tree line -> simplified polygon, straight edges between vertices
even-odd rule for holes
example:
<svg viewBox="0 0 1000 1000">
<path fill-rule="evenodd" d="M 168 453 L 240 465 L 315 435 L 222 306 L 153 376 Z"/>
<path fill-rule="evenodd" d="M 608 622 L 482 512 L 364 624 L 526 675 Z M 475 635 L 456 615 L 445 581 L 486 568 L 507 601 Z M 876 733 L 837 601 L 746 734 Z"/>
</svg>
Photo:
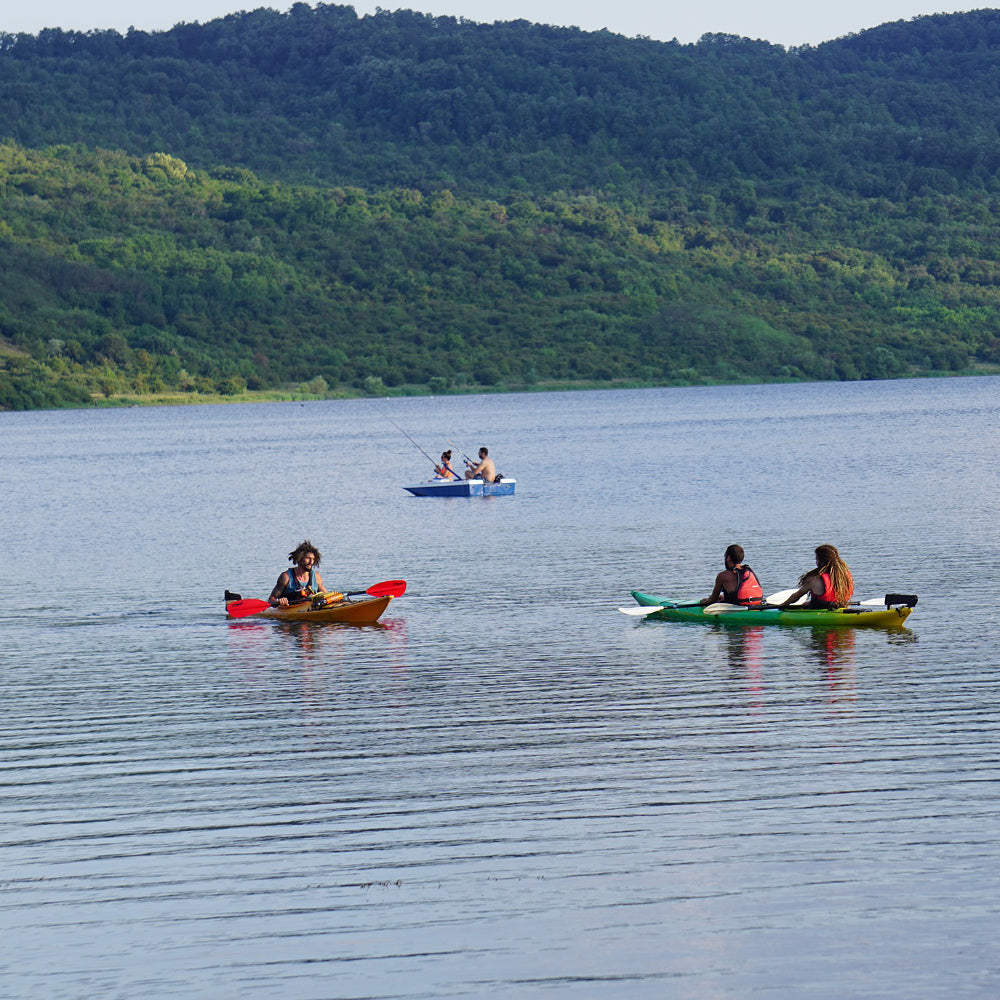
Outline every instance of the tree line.
<svg viewBox="0 0 1000 1000">
<path fill-rule="evenodd" d="M 692 45 L 515 22 L 488 25 L 406 11 L 359 17 L 351 6 L 295 3 L 287 13 L 264 9 L 232 14 L 205 24 L 181 24 L 166 32 L 45 30 L 36 35 L 0 34 L 0 112 L 7 137 L 29 147 L 77 141 L 140 155 L 161 149 L 203 170 L 219 164 L 240 165 L 266 176 L 363 186 L 449 187 L 491 195 L 507 189 L 549 190 L 612 186 L 638 193 L 663 184 L 746 179 L 785 186 L 804 175 L 838 190 L 891 197 L 964 184 L 992 187 L 1000 164 L 1000 80 L 994 70 L 1000 39 L 1000 11 L 920 17 L 817 45 L 792 49 L 724 34 L 707 35 Z"/>
<path fill-rule="evenodd" d="M 998 365 L 998 78 L 989 68 L 1000 40 L 1000 13 L 936 15 L 797 50 L 716 34 L 690 46 L 515 22 L 488 26 L 404 12 L 359 18 L 350 7 L 297 4 L 286 15 L 264 9 L 159 33 L 61 32 L 0 37 L 0 108 L 9 137 L 0 144 L 0 407 L 72 405 L 127 393 L 223 393 L 294 386 L 309 392 L 449 391 L 562 383 L 657 384 L 772 379 L 846 379 L 983 369 Z"/>
</svg>

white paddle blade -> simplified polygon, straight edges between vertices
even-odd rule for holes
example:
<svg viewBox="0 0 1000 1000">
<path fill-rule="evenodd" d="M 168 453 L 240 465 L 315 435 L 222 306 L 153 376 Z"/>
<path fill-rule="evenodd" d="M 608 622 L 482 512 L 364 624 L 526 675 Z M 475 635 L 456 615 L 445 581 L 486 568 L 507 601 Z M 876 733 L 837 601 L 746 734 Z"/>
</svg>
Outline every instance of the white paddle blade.
<svg viewBox="0 0 1000 1000">
<path fill-rule="evenodd" d="M 622 613 L 631 616 L 640 617 L 644 617 L 659 611 L 663 610 L 663 606 L 640 606 L 636 607 L 620 607 L 618 610 Z"/>
<path fill-rule="evenodd" d="M 798 588 L 794 588 L 778 592 L 764 599 L 769 604 L 781 604 L 793 595 Z M 808 601 L 810 595 L 806 594 L 799 598 L 792 606 L 802 605 Z"/>
<path fill-rule="evenodd" d="M 710 604 L 703 609 L 703 613 L 707 615 L 714 615 L 727 612 L 745 611 L 748 610 L 746 606 L 719 602 L 721 603 Z"/>
<path fill-rule="evenodd" d="M 791 597 L 797 588 L 791 589 L 780 591 L 765 598 L 767 603 L 776 604 L 781 603 Z"/>
<path fill-rule="evenodd" d="M 865 601 L 857 602 L 860 606 L 866 606 L 875 607 L 875 606 L 886 607 L 884 597 L 866 599 Z"/>
</svg>

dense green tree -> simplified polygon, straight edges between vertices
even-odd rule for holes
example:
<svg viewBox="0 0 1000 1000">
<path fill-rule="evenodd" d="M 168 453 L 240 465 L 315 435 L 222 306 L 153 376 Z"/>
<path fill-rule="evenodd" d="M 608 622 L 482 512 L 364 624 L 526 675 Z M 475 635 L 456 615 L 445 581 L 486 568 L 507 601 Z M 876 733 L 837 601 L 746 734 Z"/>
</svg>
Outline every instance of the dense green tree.
<svg viewBox="0 0 1000 1000">
<path fill-rule="evenodd" d="M 1000 363 L 998 236 L 1000 143 L 999 11 L 935 15 L 796 50 L 719 34 L 686 46 L 514 22 L 489 26 L 402 11 L 359 18 L 350 7 L 297 4 L 285 14 L 263 9 L 156 33 L 42 31 L 39 35 L 0 35 L 0 107 L 8 140 L 0 144 L 0 406 L 45 406 L 161 389 L 223 392 L 281 386 L 440 391 L 564 380 L 658 382 L 775 378 L 877 378 Z"/>
</svg>

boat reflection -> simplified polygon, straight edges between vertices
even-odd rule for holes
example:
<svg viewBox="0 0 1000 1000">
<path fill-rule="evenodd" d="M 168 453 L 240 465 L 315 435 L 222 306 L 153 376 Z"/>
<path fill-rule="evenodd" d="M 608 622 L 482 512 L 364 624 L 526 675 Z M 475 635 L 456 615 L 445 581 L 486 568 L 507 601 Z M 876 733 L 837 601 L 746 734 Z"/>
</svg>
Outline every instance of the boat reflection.
<svg viewBox="0 0 1000 1000">
<path fill-rule="evenodd" d="M 799 669 L 789 676 L 788 671 L 795 663 L 808 666 L 811 662 L 818 667 L 823 700 L 831 706 L 853 703 L 857 697 L 857 671 L 859 634 L 864 641 L 863 645 L 870 655 L 872 642 L 877 646 L 882 639 L 893 645 L 913 642 L 917 639 L 909 629 L 871 630 L 866 629 L 818 627 L 775 630 L 764 626 L 748 626 L 737 628 L 719 626 L 715 632 L 728 665 L 730 679 L 741 687 L 745 706 L 754 711 L 763 710 L 769 698 L 769 687 L 782 684 L 791 675 L 798 684 L 804 676 Z M 807 654 L 789 657 L 788 639 L 792 640 L 793 647 Z"/>
<path fill-rule="evenodd" d="M 725 650 L 731 673 L 743 683 L 750 700 L 749 705 L 754 709 L 760 709 L 763 705 L 765 689 L 763 646 L 765 626 L 747 626 L 735 629 L 731 628 L 723 628 L 726 639 Z"/>
<path fill-rule="evenodd" d="M 911 644 L 917 642 L 917 634 L 912 630 L 904 625 L 888 631 L 888 637 L 890 645 L 901 646 Z"/>
<path fill-rule="evenodd" d="M 407 686 L 409 663 L 406 619 L 397 618 L 364 625 L 349 625 L 341 623 L 269 621 L 236 621 L 228 624 L 232 661 L 249 691 L 286 690 L 290 680 L 295 683 L 310 715 L 327 704 L 332 694 L 350 687 L 362 678 L 366 687 L 373 682 L 390 701 L 400 699 Z"/>
<path fill-rule="evenodd" d="M 808 646 L 814 653 L 819 664 L 829 695 L 830 702 L 854 701 L 856 697 L 856 630 L 852 628 L 817 628 L 809 629 Z"/>
</svg>

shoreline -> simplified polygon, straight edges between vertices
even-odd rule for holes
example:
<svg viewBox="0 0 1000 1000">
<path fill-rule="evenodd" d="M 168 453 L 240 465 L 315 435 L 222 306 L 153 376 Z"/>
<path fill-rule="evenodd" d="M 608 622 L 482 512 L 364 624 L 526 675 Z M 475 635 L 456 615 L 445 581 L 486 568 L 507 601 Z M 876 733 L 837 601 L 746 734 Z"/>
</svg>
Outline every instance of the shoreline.
<svg viewBox="0 0 1000 1000">
<path fill-rule="evenodd" d="M 664 388 L 696 388 L 703 387 L 787 384 L 826 384 L 837 380 L 816 380 L 785 378 L 759 379 L 748 378 L 740 380 L 701 380 L 697 382 L 671 381 L 614 380 L 610 381 L 558 381 L 530 383 L 512 383 L 451 389 L 435 393 L 425 386 L 384 387 L 377 394 L 361 390 L 339 389 L 320 395 L 289 389 L 248 390 L 234 394 L 206 393 L 176 391 L 147 394 L 125 393 L 108 396 L 94 394 L 90 405 L 58 407 L 40 407 L 29 410 L 16 410 L 0 408 L 0 412 L 34 412 L 47 410 L 163 406 L 213 405 L 241 403 L 303 403 L 327 400 L 374 399 L 421 397 L 451 397 L 475 395 Z M 902 380 L 1000 376 L 1000 366 L 981 365 L 960 371 L 948 372 L 935 371 L 913 372 L 893 376 L 887 379 L 856 380 L 861 381 L 898 381 Z"/>
<path fill-rule="evenodd" d="M 696 382 L 621 380 L 602 382 L 589 381 L 521 383 L 454 389 L 443 392 L 433 392 L 424 387 L 408 386 L 392 389 L 388 387 L 376 394 L 359 390 L 337 390 L 321 395 L 289 390 L 251 390 L 233 395 L 170 392 L 141 396 L 130 394 L 109 397 L 95 397 L 94 404 L 98 407 L 192 405 L 209 405 L 233 403 L 296 402 L 302 403 L 327 400 L 374 399 L 421 397 L 451 397 L 475 395 L 662 388 L 689 388 L 746 385 L 807 384 L 810 380 L 776 378 L 715 381 L 707 380 Z M 901 380 L 1000 376 L 1000 366 L 992 367 L 983 366 L 955 372 L 920 372 L 894 376 L 888 379 L 858 381 L 897 381 Z"/>
</svg>

